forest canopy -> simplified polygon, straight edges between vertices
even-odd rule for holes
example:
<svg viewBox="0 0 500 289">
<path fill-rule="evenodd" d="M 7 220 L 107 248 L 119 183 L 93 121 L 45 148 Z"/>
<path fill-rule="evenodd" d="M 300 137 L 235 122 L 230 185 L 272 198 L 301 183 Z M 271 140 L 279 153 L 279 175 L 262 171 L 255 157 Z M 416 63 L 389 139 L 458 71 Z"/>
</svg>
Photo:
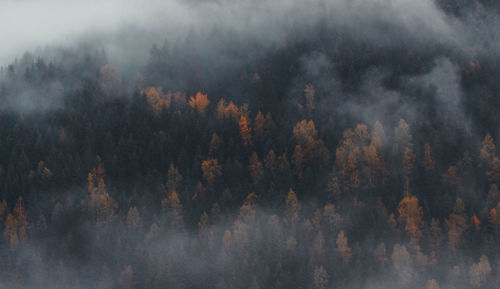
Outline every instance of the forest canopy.
<svg viewBox="0 0 500 289">
<path fill-rule="evenodd" d="M 113 45 L 90 37 L 83 43 L 28 51 L 0 68 L 0 288 L 367 288 L 495 288 L 500 280 L 500 154 L 496 145 L 500 138 L 498 86 L 500 34 L 499 5 L 494 1 L 427 0 L 419 1 L 314 1 L 307 7 L 297 1 L 275 2 L 223 1 L 190 1 L 185 8 L 210 13 L 204 26 L 178 31 L 176 37 L 157 38 L 151 27 L 154 44 L 133 46 L 119 37 Z M 246 19 L 252 11 L 267 11 L 277 22 L 258 18 L 257 24 Z M 127 48 L 140 50 L 136 59 L 128 59 Z M 144 40 L 137 30 L 131 29 L 129 36 Z M 224 14 L 224 7 L 233 12 L 233 16 Z M 123 45 L 122 51 L 109 48 Z"/>
</svg>

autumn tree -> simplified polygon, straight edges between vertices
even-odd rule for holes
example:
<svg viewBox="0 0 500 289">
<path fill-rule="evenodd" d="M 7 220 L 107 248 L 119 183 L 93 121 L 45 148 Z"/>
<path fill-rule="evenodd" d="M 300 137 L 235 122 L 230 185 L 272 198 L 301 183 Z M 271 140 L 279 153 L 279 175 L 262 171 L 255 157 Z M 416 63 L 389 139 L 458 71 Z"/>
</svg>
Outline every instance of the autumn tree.
<svg viewBox="0 0 500 289">
<path fill-rule="evenodd" d="M 285 203 L 285 214 L 288 224 L 291 225 L 295 226 L 297 224 L 299 217 L 299 212 L 301 208 L 301 206 L 294 191 L 290 188 L 290 189 L 287 195 Z"/>
<path fill-rule="evenodd" d="M 179 173 L 179 171 L 177 167 L 175 167 L 173 163 L 170 163 L 169 169 L 167 173 L 166 190 L 167 188 L 168 192 L 179 191 L 181 185 L 183 180 L 183 176 Z"/>
<path fill-rule="evenodd" d="M 445 225 L 448 230 L 448 241 L 450 246 L 454 249 L 458 249 L 461 245 L 462 238 L 463 234 L 467 229 L 469 225 L 467 221 L 468 219 L 465 213 L 465 209 L 464 204 L 461 198 L 457 198 L 454 206 L 453 211 L 447 220 L 445 220 Z"/>
<path fill-rule="evenodd" d="M 419 239 L 422 237 L 423 221 L 423 210 L 421 206 L 419 206 L 419 199 L 415 196 L 405 196 L 401 201 L 398 206 L 398 221 L 400 224 L 404 224 L 404 229 L 407 235 L 414 243 L 418 243 Z"/>
<path fill-rule="evenodd" d="M 340 142 L 336 150 L 336 166 L 339 170 L 344 192 L 361 188 L 373 187 L 384 183 L 385 175 L 385 165 L 382 152 L 382 142 L 378 134 L 374 133 L 370 136 L 366 125 L 362 124 L 358 124 L 354 130 L 349 129 L 344 132 L 343 138 Z"/>
<path fill-rule="evenodd" d="M 318 266 L 320 267 L 315 267 L 314 271 L 313 278 L 314 285 L 316 289 L 326 289 L 328 286 L 328 282 L 329 276 L 325 269 L 324 270 L 323 266 Z"/>
<path fill-rule="evenodd" d="M 344 263 L 349 263 L 351 259 L 352 255 L 352 250 L 348 245 L 348 240 L 344 233 L 344 231 L 341 231 L 338 235 L 336 242 L 337 245 L 336 250 Z"/>
<path fill-rule="evenodd" d="M 250 146 L 252 143 L 251 135 L 250 130 L 248 126 L 247 118 L 243 115 L 240 116 L 239 124 L 240 132 L 243 143 L 245 147 Z"/>
<path fill-rule="evenodd" d="M 308 113 L 310 114 L 314 110 L 316 106 L 315 101 L 315 90 L 312 84 L 307 84 L 304 90 L 306 102 L 305 108 L 306 107 Z"/>
<path fill-rule="evenodd" d="M 412 136 L 408 125 L 404 119 L 400 119 L 397 126 L 395 130 L 395 138 L 396 142 L 395 143 L 396 149 L 400 151 L 405 148 L 407 147 L 411 147 L 412 145 Z"/>
<path fill-rule="evenodd" d="M 110 222 L 115 216 L 115 212 L 118 206 L 110 196 L 108 193 L 106 186 L 104 182 L 104 178 L 105 172 L 101 160 L 99 156 L 97 156 L 97 166 L 92 169 L 88 176 L 88 193 L 89 191 L 88 207 L 94 220 L 95 220 L 97 225 L 104 225 Z"/>
<path fill-rule="evenodd" d="M 488 133 L 485 137 L 482 143 L 482 146 L 480 151 L 480 155 L 481 159 L 488 163 L 492 160 L 495 155 L 495 146 L 494 141 L 491 135 Z"/>
<path fill-rule="evenodd" d="M 488 170 L 486 171 L 486 175 L 491 183 L 495 183 L 499 184 L 500 182 L 500 158 L 496 156 L 495 156 L 489 161 L 488 166 Z"/>
<path fill-rule="evenodd" d="M 17 201 L 16 205 L 12 213 L 8 214 L 5 221 L 4 235 L 9 242 L 9 247 L 11 251 L 16 250 L 20 242 L 27 240 L 27 236 L 29 224 L 27 220 L 27 215 L 24 208 L 23 201 L 22 197 L 19 197 Z"/>
<path fill-rule="evenodd" d="M 202 117 L 206 116 L 207 109 L 210 102 L 207 96 L 207 94 L 202 94 L 201 92 L 197 92 L 194 98 L 192 95 L 188 103 L 192 109 L 196 110 Z"/>
<path fill-rule="evenodd" d="M 256 116 L 255 117 L 253 124 L 254 124 L 253 129 L 254 132 L 256 137 L 262 137 L 264 134 L 266 126 L 266 121 L 264 116 L 260 110 L 259 110 Z"/>
<path fill-rule="evenodd" d="M 182 204 L 179 195 L 177 191 L 170 191 L 166 197 L 161 200 L 161 205 L 163 209 L 167 214 L 167 218 L 169 223 L 169 226 L 176 231 L 183 231 L 184 227 L 184 222 L 182 212 Z"/>
<path fill-rule="evenodd" d="M 334 232 L 338 229 L 339 229 L 344 220 L 343 220 L 342 216 L 338 213 L 337 212 L 334 204 L 330 203 L 329 203 L 324 206 L 322 215 L 322 219 L 325 225 L 329 232 Z"/>
<path fill-rule="evenodd" d="M 218 159 L 214 158 L 210 158 L 203 161 L 201 165 L 202 172 L 205 179 L 209 184 L 214 182 L 216 179 L 222 175 L 222 167 L 218 164 Z"/>
<path fill-rule="evenodd" d="M 403 161 L 403 167 L 407 176 L 410 177 L 413 175 L 415 167 L 415 162 L 416 156 L 412 149 L 411 148 L 407 146 L 404 150 Z"/>
<path fill-rule="evenodd" d="M 134 206 L 130 208 L 127 214 L 126 221 L 127 227 L 130 229 L 135 230 L 139 229 L 142 225 L 142 219 L 139 212 L 135 206 Z"/>
<path fill-rule="evenodd" d="M 259 160 L 258 156 L 256 152 L 254 152 L 251 157 L 250 160 L 248 167 L 251 176 L 253 181 L 254 185 L 258 185 L 260 182 L 264 174 L 264 171 L 262 163 Z"/>
<path fill-rule="evenodd" d="M 435 162 L 433 159 L 431 147 L 429 144 L 430 143 L 426 143 L 424 147 L 424 155 L 423 166 L 426 171 L 430 171 L 434 169 L 435 167 Z"/>
<path fill-rule="evenodd" d="M 486 202 L 486 206 L 488 209 L 493 207 L 500 202 L 500 192 L 496 184 L 492 184 L 489 189 L 487 198 Z"/>
</svg>

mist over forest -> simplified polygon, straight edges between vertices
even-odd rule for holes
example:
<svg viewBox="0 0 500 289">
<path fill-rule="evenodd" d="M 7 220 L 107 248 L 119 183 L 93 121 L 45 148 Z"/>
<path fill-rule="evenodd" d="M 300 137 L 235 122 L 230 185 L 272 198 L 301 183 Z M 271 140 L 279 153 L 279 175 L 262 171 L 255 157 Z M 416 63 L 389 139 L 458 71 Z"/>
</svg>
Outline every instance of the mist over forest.
<svg viewBox="0 0 500 289">
<path fill-rule="evenodd" d="M 66 1 L 0 0 L 0 165 L 0 288 L 117 288 L 312 289 L 343 288 L 351 289 L 414 288 L 436 289 L 500 288 L 500 151 L 495 147 L 500 138 L 500 2 L 491 0 L 273 0 Z"/>
</svg>

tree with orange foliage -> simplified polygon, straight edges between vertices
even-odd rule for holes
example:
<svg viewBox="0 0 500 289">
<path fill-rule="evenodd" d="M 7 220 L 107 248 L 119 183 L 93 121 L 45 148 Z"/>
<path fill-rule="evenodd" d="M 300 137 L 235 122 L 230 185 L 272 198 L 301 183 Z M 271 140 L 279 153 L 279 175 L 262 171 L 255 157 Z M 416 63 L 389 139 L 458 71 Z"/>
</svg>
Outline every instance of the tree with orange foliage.
<svg viewBox="0 0 500 289">
<path fill-rule="evenodd" d="M 480 230 L 480 221 L 476 215 L 473 215 L 471 218 L 471 222 L 474 226 L 475 230 L 478 231 Z"/>
<path fill-rule="evenodd" d="M 444 182 L 450 186 L 455 187 L 459 185 L 460 184 L 460 180 L 457 174 L 457 170 L 456 166 L 450 166 L 447 171 L 443 174 L 442 178 Z"/>
<path fill-rule="evenodd" d="M 491 183 L 500 183 L 500 158 L 496 156 L 494 156 L 490 161 L 488 164 L 488 169 L 486 173 L 486 175 Z"/>
<path fill-rule="evenodd" d="M 338 235 L 336 242 L 337 245 L 336 250 L 339 254 L 341 258 L 344 263 L 349 263 L 351 259 L 352 255 L 352 250 L 348 245 L 348 240 L 344 233 L 344 231 L 341 231 Z"/>
<path fill-rule="evenodd" d="M 231 116 L 234 120 L 238 121 L 241 114 L 239 109 L 231 100 L 228 105 L 225 107 L 224 112 L 224 117 L 226 118 L 230 118 Z"/>
<path fill-rule="evenodd" d="M 432 156 L 432 151 L 429 143 L 426 143 L 424 147 L 424 155 L 423 166 L 425 170 L 429 172 L 430 171 L 435 168 L 435 163 Z"/>
<path fill-rule="evenodd" d="M 100 157 L 98 155 L 96 158 L 97 166 L 91 170 L 88 175 L 88 193 L 89 191 L 88 207 L 94 220 L 99 226 L 104 225 L 110 222 L 115 216 L 115 211 L 118 206 L 110 196 L 107 191 L 106 186 L 104 182 L 105 171 Z"/>
<path fill-rule="evenodd" d="M 146 95 L 146 99 L 148 102 L 152 107 L 155 113 L 158 114 L 163 108 L 164 107 L 168 109 L 170 107 L 172 100 L 172 92 L 169 91 L 167 94 L 163 94 L 162 88 L 160 87 L 154 88 L 156 87 L 150 87 L 145 90 L 141 91 Z"/>
<path fill-rule="evenodd" d="M 207 94 L 203 94 L 200 92 L 196 92 L 198 93 L 194 96 L 196 97 L 191 96 L 189 101 L 188 104 L 194 109 L 202 116 L 204 117 L 206 114 L 208 106 L 210 103 L 209 98 L 208 100 Z"/>
<path fill-rule="evenodd" d="M 398 217 L 398 221 L 400 224 L 404 224 L 404 229 L 408 237 L 416 244 L 422 236 L 422 230 L 424 225 L 423 220 L 423 208 L 419 204 L 419 199 L 415 196 L 405 196 L 401 201 L 398 206 L 397 210 L 399 215 Z"/>
<path fill-rule="evenodd" d="M 254 123 L 253 130 L 255 134 L 255 135 L 260 137 L 264 135 L 266 123 L 266 120 L 264 116 L 260 110 L 259 110 L 254 120 Z"/>
<path fill-rule="evenodd" d="M 407 146 L 404 150 L 403 163 L 403 167 L 405 170 L 407 176 L 410 177 L 412 176 L 414 172 L 416 155 L 415 154 L 411 148 Z"/>
<path fill-rule="evenodd" d="M 220 164 L 219 166 L 218 159 L 216 158 L 211 158 L 203 161 L 202 162 L 201 167 L 203 176 L 208 183 L 212 183 L 214 182 L 216 178 L 220 177 L 222 174 L 222 168 Z"/>
<path fill-rule="evenodd" d="M 251 157 L 250 160 L 248 167 L 251 176 L 253 181 L 254 185 L 258 185 L 260 182 L 264 174 L 264 171 L 262 163 L 259 160 L 258 156 L 256 152 L 254 152 Z"/>
<path fill-rule="evenodd" d="M 286 219 L 289 225 L 293 225 L 294 226 L 298 223 L 299 217 L 299 212 L 301 208 L 301 206 L 294 191 L 290 188 L 290 189 L 287 195 L 285 203 L 286 204 L 285 209 L 285 213 Z"/>
<path fill-rule="evenodd" d="M 250 146 L 252 143 L 250 130 L 248 126 L 247 118 L 243 115 L 241 115 L 240 118 L 239 123 L 240 133 L 245 147 Z"/>
<path fill-rule="evenodd" d="M 499 216 L 500 208 L 500 202 L 499 202 L 496 207 L 491 209 L 489 213 L 488 220 L 491 227 L 496 234 L 500 233 L 500 214 Z"/>
<path fill-rule="evenodd" d="M 294 138 L 297 143 L 298 144 L 305 147 L 308 143 L 313 142 L 317 139 L 318 135 L 318 133 L 312 120 L 307 121 L 305 120 L 301 120 L 303 121 L 299 121 L 294 127 L 293 130 L 293 134 Z"/>
<path fill-rule="evenodd" d="M 491 135 L 488 133 L 485 137 L 482 143 L 482 146 L 480 151 L 480 155 L 481 159 L 482 159 L 487 162 L 487 163 L 491 161 L 495 155 L 495 146 L 494 141 Z"/>
<path fill-rule="evenodd" d="M 309 114 L 314 110 L 316 106 L 315 103 L 315 92 L 314 88 L 312 84 L 307 84 L 304 90 L 306 100 L 306 104 L 305 106 Z"/>
<path fill-rule="evenodd" d="M 27 215 L 24 208 L 23 203 L 22 197 L 19 197 L 15 207 L 12 213 L 7 215 L 5 223 L 4 233 L 5 237 L 9 240 L 9 247 L 11 251 L 16 250 L 20 242 L 26 240 L 28 231 L 29 224 L 27 220 Z"/>
<path fill-rule="evenodd" d="M 461 198 L 457 198 L 454 206 L 453 211 L 447 220 L 445 220 L 445 225 L 448 230 L 448 240 L 449 244 L 453 249 L 457 250 L 461 246 L 461 242 L 463 234 L 469 226 L 467 222 L 467 217 L 465 213 L 465 209 L 464 204 Z"/>
</svg>

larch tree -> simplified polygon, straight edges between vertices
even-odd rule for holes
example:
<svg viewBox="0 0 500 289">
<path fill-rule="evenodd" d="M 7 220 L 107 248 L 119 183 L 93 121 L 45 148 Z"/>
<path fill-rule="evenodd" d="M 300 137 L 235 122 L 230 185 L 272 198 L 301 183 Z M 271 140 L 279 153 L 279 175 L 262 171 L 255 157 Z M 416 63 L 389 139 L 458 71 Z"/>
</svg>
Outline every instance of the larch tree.
<svg viewBox="0 0 500 289">
<path fill-rule="evenodd" d="M 248 169 L 252 178 L 253 183 L 254 185 L 258 185 L 264 175 L 264 171 L 262 163 L 259 160 L 258 156 L 256 152 L 253 152 L 249 162 Z"/>
<path fill-rule="evenodd" d="M 19 197 L 15 207 L 12 213 L 7 215 L 4 226 L 4 235 L 9 242 L 9 247 L 11 251 L 16 250 L 19 245 L 21 241 L 27 240 L 27 236 L 29 224 L 27 220 L 27 215 L 24 208 L 23 201 L 22 197 Z"/>
<path fill-rule="evenodd" d="M 422 230 L 424 225 L 423 220 L 423 208 L 419 204 L 419 199 L 415 196 L 407 196 L 402 199 L 397 208 L 399 216 L 398 215 L 398 220 L 400 224 L 404 224 L 404 229 L 408 237 L 416 244 L 422 236 Z"/>
<path fill-rule="evenodd" d="M 480 151 L 480 155 L 481 159 L 487 163 L 488 163 L 492 160 L 495 155 L 495 146 L 494 141 L 491 135 L 488 133 L 485 137 L 482 143 L 482 146 Z"/>
<path fill-rule="evenodd" d="M 304 90 L 306 102 L 305 106 L 308 113 L 310 114 L 314 110 L 316 106 L 315 101 L 315 90 L 312 84 L 307 84 Z"/>
<path fill-rule="evenodd" d="M 115 212 L 118 207 L 114 200 L 109 195 L 104 181 L 104 177 L 105 173 L 100 157 L 98 155 L 97 160 L 97 167 L 94 167 L 88 175 L 88 189 L 89 193 L 88 206 L 90 213 L 98 226 L 105 225 L 111 221 L 115 216 Z"/>
<path fill-rule="evenodd" d="M 127 214 L 126 221 L 127 227 L 130 229 L 135 231 L 142 227 L 142 219 L 139 212 L 135 206 L 134 206 L 130 208 Z"/>
<path fill-rule="evenodd" d="M 168 192 L 179 191 L 181 185 L 183 180 L 183 176 L 179 173 L 179 171 L 177 167 L 175 167 L 173 163 L 170 163 L 169 169 L 167 173 L 167 177 L 166 186 Z"/>
<path fill-rule="evenodd" d="M 395 135 L 396 143 L 395 141 L 396 149 L 401 152 L 404 148 L 413 146 L 412 145 L 412 135 L 411 135 L 409 127 L 407 123 L 404 119 L 400 119 L 398 123 L 398 125 L 395 130 Z"/>
<path fill-rule="evenodd" d="M 499 192 L 498 187 L 496 184 L 492 184 L 489 189 L 487 198 L 486 203 L 486 207 L 489 209 L 495 207 L 500 201 L 500 190 Z"/>
<path fill-rule="evenodd" d="M 259 110 L 254 120 L 253 124 L 253 131 L 257 137 L 261 137 L 263 136 L 265 132 L 266 122 L 265 118 L 261 111 Z"/>
<path fill-rule="evenodd" d="M 424 156 L 423 165 L 424 169 L 428 172 L 434 169 L 435 167 L 435 161 L 433 160 L 432 151 L 431 147 L 429 143 L 426 143 L 424 147 Z"/>
<path fill-rule="evenodd" d="M 222 175 L 222 168 L 220 164 L 219 166 L 218 159 L 214 158 L 210 158 L 205 160 L 203 160 L 201 165 L 202 173 L 204 178 L 209 184 L 214 182 L 216 179 Z"/>
<path fill-rule="evenodd" d="M 329 276 L 325 269 L 324 270 L 323 266 L 318 266 L 320 267 L 315 267 L 314 271 L 313 278 L 314 287 L 317 289 L 326 289 L 328 286 L 328 282 Z"/>
<path fill-rule="evenodd" d="M 461 245 L 464 232 L 466 231 L 469 226 L 467 221 L 468 219 L 466 215 L 465 210 L 464 204 L 461 198 L 457 198 L 452 212 L 447 220 L 445 220 L 445 225 L 448 230 L 448 241 L 450 246 L 455 250 L 459 249 Z"/>
<path fill-rule="evenodd" d="M 240 134 L 243 141 L 243 145 L 246 147 L 251 145 L 252 144 L 252 140 L 250 130 L 248 124 L 247 118 L 243 115 L 241 115 L 240 118 L 239 122 Z"/>
<path fill-rule="evenodd" d="M 344 233 L 344 231 L 341 231 L 338 235 L 336 242 L 336 250 L 339 255 L 344 263 L 349 263 L 352 257 L 352 250 L 348 245 L 348 240 Z"/>
<path fill-rule="evenodd" d="M 495 156 L 489 161 L 488 166 L 488 170 L 486 171 L 486 175 L 491 183 L 494 183 L 499 184 L 500 182 L 500 158 L 496 156 Z"/>
<path fill-rule="evenodd" d="M 411 178 L 413 175 L 415 167 L 415 162 L 416 156 L 412 149 L 411 148 L 407 146 L 404 150 L 403 161 L 403 167 L 407 176 Z"/>
<path fill-rule="evenodd" d="M 188 103 L 190 107 L 197 111 L 202 117 L 206 116 L 208 106 L 210 102 L 207 95 L 200 92 L 197 92 L 194 98 L 192 95 Z"/>
<path fill-rule="evenodd" d="M 287 221 L 288 224 L 294 226 L 298 223 L 299 217 L 299 212 L 301 208 L 301 206 L 294 191 L 290 188 L 290 189 L 287 195 L 285 203 L 285 214 Z"/>
</svg>

